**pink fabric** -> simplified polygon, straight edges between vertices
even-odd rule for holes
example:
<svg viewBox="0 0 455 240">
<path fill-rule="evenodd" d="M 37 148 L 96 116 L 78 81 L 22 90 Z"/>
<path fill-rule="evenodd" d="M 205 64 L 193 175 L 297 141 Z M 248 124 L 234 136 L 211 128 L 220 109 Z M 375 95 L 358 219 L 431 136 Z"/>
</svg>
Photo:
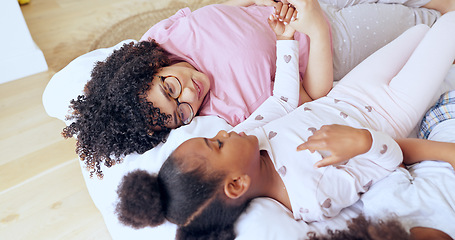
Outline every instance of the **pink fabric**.
<svg viewBox="0 0 455 240">
<path fill-rule="evenodd" d="M 359 106 L 363 106 L 365 116 L 375 112 L 380 115 L 369 118 L 369 125 L 376 130 L 385 132 L 394 138 L 400 138 L 407 137 L 422 117 L 432 102 L 434 96 L 437 92 L 449 70 L 455 57 L 455 12 L 450 12 L 445 14 L 433 25 L 429 31 L 427 25 L 419 25 L 409 29 L 396 39 L 367 58 L 342 79 L 328 95 L 329 97 L 349 101 L 353 106 L 357 101 Z"/>
<path fill-rule="evenodd" d="M 200 110 L 198 115 L 216 115 L 224 119 L 230 124 L 234 126 L 246 119 L 255 109 L 272 94 L 272 83 L 275 74 L 276 48 L 276 37 L 266 21 L 273 9 L 269 7 L 252 6 L 248 7 L 238 7 L 223 5 L 210 5 L 192 12 L 187 8 L 179 10 L 175 15 L 158 23 L 146 32 L 141 41 L 154 39 L 165 49 L 176 56 L 188 62 L 198 70 L 208 75 L 211 82 L 211 88 Z M 300 43 L 299 49 L 300 57 L 299 69 L 302 77 L 307 65 L 308 57 L 308 38 L 305 34 L 296 33 L 295 39 Z"/>
</svg>

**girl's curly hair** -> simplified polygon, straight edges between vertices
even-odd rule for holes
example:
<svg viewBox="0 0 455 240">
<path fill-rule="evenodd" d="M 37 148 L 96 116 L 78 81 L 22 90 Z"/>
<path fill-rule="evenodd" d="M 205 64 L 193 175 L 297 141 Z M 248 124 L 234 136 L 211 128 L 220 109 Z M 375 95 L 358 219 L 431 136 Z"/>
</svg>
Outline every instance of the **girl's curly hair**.
<svg viewBox="0 0 455 240">
<path fill-rule="evenodd" d="M 122 161 L 122 157 L 128 154 L 136 152 L 141 154 L 165 141 L 171 129 L 164 127 L 170 116 L 160 112 L 159 108 L 154 107 L 153 103 L 146 101 L 146 93 L 155 74 L 162 68 L 170 65 L 169 54 L 153 40 L 151 42 L 145 41 L 134 43 L 124 44 L 119 50 L 115 50 L 105 61 L 97 62 L 91 74 L 91 78 L 86 85 L 83 94 L 72 100 L 70 106 L 74 112 L 66 118 L 75 122 L 64 128 L 62 134 L 66 138 L 77 137 L 76 152 L 84 162 L 92 177 L 95 172 L 99 179 L 104 177 L 99 165 L 104 162 L 105 166 L 110 167 Z"/>
</svg>

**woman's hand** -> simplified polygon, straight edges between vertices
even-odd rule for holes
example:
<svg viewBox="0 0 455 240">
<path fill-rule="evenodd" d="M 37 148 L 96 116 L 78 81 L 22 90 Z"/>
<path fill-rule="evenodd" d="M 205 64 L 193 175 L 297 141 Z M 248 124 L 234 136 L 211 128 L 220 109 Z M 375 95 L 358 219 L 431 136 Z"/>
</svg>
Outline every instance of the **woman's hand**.
<svg viewBox="0 0 455 240">
<path fill-rule="evenodd" d="M 289 0 L 289 3 L 297 10 L 298 14 L 296 20 L 290 22 L 291 26 L 296 30 L 300 32 L 304 33 L 310 37 L 314 34 L 316 34 L 328 32 L 329 28 L 328 24 L 324 16 L 324 14 L 317 0 Z"/>
<path fill-rule="evenodd" d="M 359 129 L 343 125 L 338 125 L 323 125 L 320 130 L 315 131 L 313 135 L 308 138 L 308 141 L 298 146 L 296 151 L 307 150 L 313 153 L 318 150 L 325 150 L 330 151 L 331 155 L 315 163 L 314 166 L 318 168 L 344 162 L 360 154 L 366 153 L 371 147 L 373 139 L 370 132 L 365 129 Z"/>
<path fill-rule="evenodd" d="M 277 40 L 293 40 L 295 31 L 289 24 L 296 17 L 297 13 L 294 8 L 289 6 L 288 4 L 284 4 L 278 1 L 275 7 L 275 13 L 270 15 L 268 22 L 270 26 L 277 36 Z"/>
</svg>

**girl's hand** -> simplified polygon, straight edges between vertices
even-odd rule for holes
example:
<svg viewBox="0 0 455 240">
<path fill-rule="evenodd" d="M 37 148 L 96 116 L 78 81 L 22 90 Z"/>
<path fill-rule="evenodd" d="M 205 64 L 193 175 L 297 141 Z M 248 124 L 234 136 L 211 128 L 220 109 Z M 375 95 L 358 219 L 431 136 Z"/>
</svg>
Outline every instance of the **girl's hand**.
<svg viewBox="0 0 455 240">
<path fill-rule="evenodd" d="M 275 13 L 271 14 L 268 20 L 270 26 L 277 36 L 277 40 L 293 40 L 295 31 L 289 24 L 293 20 L 295 19 L 297 13 L 294 8 L 280 2 L 277 2 L 275 9 Z"/>
<path fill-rule="evenodd" d="M 313 153 L 317 150 L 326 150 L 331 152 L 331 156 L 325 158 L 315 163 L 314 166 L 318 168 L 344 162 L 360 154 L 366 153 L 371 147 L 373 141 L 370 132 L 365 129 L 359 129 L 343 125 L 333 125 L 323 125 L 320 130 L 315 131 L 313 135 L 308 138 L 308 141 L 298 146 L 296 151 L 307 150 Z"/>
</svg>

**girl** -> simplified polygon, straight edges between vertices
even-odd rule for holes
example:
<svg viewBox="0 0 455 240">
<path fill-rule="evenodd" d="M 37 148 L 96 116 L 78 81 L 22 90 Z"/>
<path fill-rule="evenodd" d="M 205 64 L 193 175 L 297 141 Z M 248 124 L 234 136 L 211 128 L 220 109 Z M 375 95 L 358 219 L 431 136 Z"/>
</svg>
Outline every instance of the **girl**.
<svg viewBox="0 0 455 240">
<path fill-rule="evenodd" d="M 232 1 L 225 5 L 211 5 L 191 13 L 186 9 L 152 27 L 144 36 L 141 43 L 127 45 L 115 52 L 105 61 L 97 64 L 85 89 L 85 94 L 72 101 L 71 106 L 74 111 L 70 117 L 74 122 L 62 131 L 66 138 L 77 136 L 76 152 L 91 172 L 101 178 L 100 164 L 111 166 L 122 160 L 122 156 L 136 152 L 141 154 L 165 141 L 170 130 L 189 123 L 196 114 L 220 116 L 232 125 L 236 125 L 248 117 L 271 93 L 271 85 L 275 54 L 275 35 L 267 27 L 266 19 L 273 9 L 255 6 L 244 8 L 229 6 L 233 4 L 252 5 L 253 1 Z M 379 21 L 383 9 L 397 6 L 386 6 L 371 9 L 376 15 L 369 16 L 372 25 L 362 26 L 363 30 L 369 29 L 373 41 L 366 38 L 359 42 L 348 39 L 367 35 L 360 31 L 351 36 L 351 30 L 339 32 L 344 29 L 357 29 L 350 19 L 343 21 L 351 9 L 325 11 L 333 27 L 334 55 L 339 65 L 349 69 L 366 56 L 395 37 L 407 28 L 421 22 L 415 20 L 431 25 L 438 15 L 418 8 L 404 8 L 409 11 L 393 11 L 399 16 L 410 16 L 411 22 L 405 21 L 401 28 L 389 27 L 396 18 L 390 18 L 390 23 Z M 303 103 L 324 96 L 332 88 L 333 72 L 332 65 L 320 65 L 325 61 L 331 62 L 331 52 L 329 27 L 325 21 L 321 25 L 318 18 L 308 20 L 324 32 L 324 39 L 319 40 L 320 35 L 310 36 L 297 33 L 295 37 L 299 40 L 300 56 L 299 67 L 303 83 L 299 86 Z M 258 1 L 258 4 L 274 6 L 278 9 L 277 14 L 284 19 L 287 6 L 268 0 Z M 356 59 L 349 63 L 343 63 L 348 56 Z M 365 7 L 353 12 L 366 12 Z M 309 38 L 314 41 L 308 49 Z M 353 50 L 358 50 L 360 54 L 353 54 Z M 323 15 L 322 10 L 318 9 L 318 14 Z"/>
<path fill-rule="evenodd" d="M 121 221 L 134 227 L 155 226 L 166 220 L 179 225 L 177 237 L 218 235 L 233 238 L 233 223 L 251 200 L 257 197 L 272 197 L 291 211 L 296 220 L 319 221 L 337 215 L 341 209 L 354 203 L 372 184 L 386 176 L 396 168 L 403 158 L 396 142 L 388 136 L 399 138 L 406 137 L 423 114 L 455 58 L 455 11 L 445 14 L 430 30 L 424 26 L 414 27 L 392 42 L 369 57 L 348 74 L 327 96 L 305 104 L 293 111 L 298 101 L 298 94 L 292 91 L 299 82 L 296 67 L 295 44 L 286 49 L 281 47 L 289 42 L 277 42 L 277 72 L 274 94 L 246 121 L 229 133 L 221 131 L 212 139 L 197 138 L 188 140 L 177 148 L 165 162 L 157 175 L 151 175 L 145 172 L 134 172 L 126 176 L 119 189 L 118 215 Z M 324 151 L 296 151 L 296 147 L 303 141 L 309 143 L 311 137 L 319 128 L 321 132 L 333 129 L 337 133 L 357 139 L 357 144 L 340 153 L 330 150 L 331 155 Z M 297 21 L 290 24 L 298 30 L 307 27 L 303 24 L 305 16 L 299 15 Z M 290 1 L 300 11 L 303 1 Z M 327 159 L 336 166 L 322 167 Z M 290 63 L 293 70 L 290 75 L 281 76 L 288 73 Z"/>
</svg>

